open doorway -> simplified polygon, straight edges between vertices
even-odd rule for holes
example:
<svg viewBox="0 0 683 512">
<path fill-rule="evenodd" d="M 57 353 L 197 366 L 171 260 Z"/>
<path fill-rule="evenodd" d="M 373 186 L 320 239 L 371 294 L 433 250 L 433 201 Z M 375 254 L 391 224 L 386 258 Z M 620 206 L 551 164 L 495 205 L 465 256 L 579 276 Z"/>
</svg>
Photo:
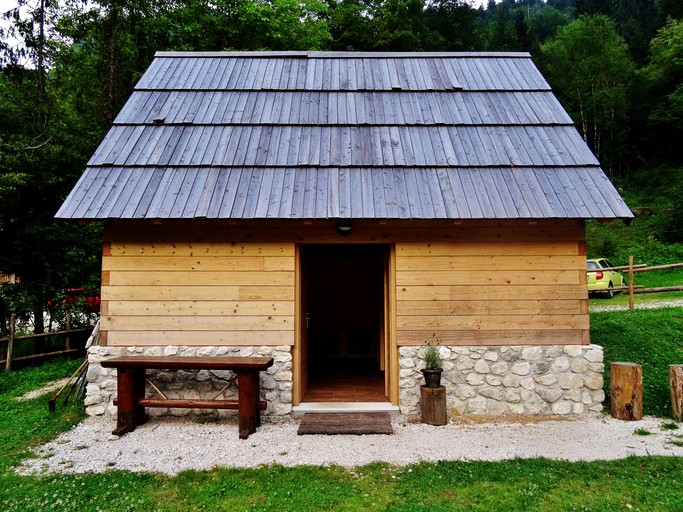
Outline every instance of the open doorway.
<svg viewBox="0 0 683 512">
<path fill-rule="evenodd" d="M 306 374 L 302 380 L 308 383 L 303 402 L 372 402 L 387 401 L 384 372 L 385 342 L 385 296 L 385 270 L 387 259 L 387 248 L 382 245 L 356 244 L 323 244 L 301 246 L 302 297 L 301 326 L 304 363 L 301 368 Z"/>
</svg>

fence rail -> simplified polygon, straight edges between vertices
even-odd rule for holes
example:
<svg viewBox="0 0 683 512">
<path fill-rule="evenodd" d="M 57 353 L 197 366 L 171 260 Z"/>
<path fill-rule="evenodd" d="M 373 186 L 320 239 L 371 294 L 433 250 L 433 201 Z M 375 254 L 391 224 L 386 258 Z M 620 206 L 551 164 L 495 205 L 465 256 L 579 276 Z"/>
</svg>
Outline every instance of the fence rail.
<svg viewBox="0 0 683 512">
<path fill-rule="evenodd" d="M 683 268 L 683 263 L 679 263 L 663 265 L 651 266 L 644 264 L 633 265 L 633 256 L 629 256 L 629 264 L 624 266 L 617 266 L 605 268 L 591 269 L 586 270 L 590 273 L 600 272 L 605 270 L 616 271 L 626 270 L 628 273 L 628 284 L 629 308 L 631 311 L 634 307 L 634 300 L 633 296 L 636 294 L 659 293 L 679 291 L 683 291 L 683 285 L 660 287 L 645 288 L 643 285 L 634 285 L 634 274 L 640 272 L 644 272 L 664 270 L 668 270 L 676 268 Z M 624 288 L 606 288 L 605 291 L 624 291 Z"/>
<path fill-rule="evenodd" d="M 67 314 L 66 330 L 35 334 L 16 336 L 16 314 L 12 313 L 10 317 L 9 336 L 4 338 L 0 338 L 0 357 L 4 356 L 4 359 L 0 359 L 0 368 L 4 365 L 5 370 L 11 370 L 13 362 L 28 361 L 47 358 L 60 355 L 74 354 L 80 351 L 82 348 L 72 348 L 73 337 L 82 333 L 90 332 L 94 329 L 91 327 L 72 329 L 71 324 L 71 315 Z M 63 338 L 63 349 L 56 350 L 15 357 L 14 354 L 17 341 L 34 340 L 41 340 L 47 338 L 59 338 Z"/>
</svg>

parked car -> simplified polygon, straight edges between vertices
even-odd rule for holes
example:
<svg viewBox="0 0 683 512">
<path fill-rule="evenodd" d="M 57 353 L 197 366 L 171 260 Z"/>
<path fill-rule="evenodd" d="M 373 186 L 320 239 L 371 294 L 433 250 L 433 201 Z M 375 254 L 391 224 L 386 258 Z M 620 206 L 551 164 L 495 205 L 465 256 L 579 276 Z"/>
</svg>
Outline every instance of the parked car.
<svg viewBox="0 0 683 512">
<path fill-rule="evenodd" d="M 58 309 L 65 309 L 69 306 L 73 306 L 81 310 L 86 313 L 99 313 L 100 309 L 100 299 L 99 294 L 95 291 L 89 290 L 87 291 L 83 288 L 71 288 L 63 290 L 59 297 L 53 300 L 48 301 L 48 307 Z"/>
<path fill-rule="evenodd" d="M 610 298 L 614 296 L 615 291 L 618 291 L 626 286 L 626 281 L 621 272 L 609 269 L 615 266 L 605 258 L 587 259 L 587 281 L 589 294 L 604 293 Z"/>
</svg>

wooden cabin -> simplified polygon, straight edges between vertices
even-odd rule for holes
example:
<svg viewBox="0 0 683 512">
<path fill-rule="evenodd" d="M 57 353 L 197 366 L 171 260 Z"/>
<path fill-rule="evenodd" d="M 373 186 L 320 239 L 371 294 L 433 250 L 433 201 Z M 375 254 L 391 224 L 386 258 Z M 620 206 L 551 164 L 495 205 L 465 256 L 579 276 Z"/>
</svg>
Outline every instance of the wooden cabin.
<svg viewBox="0 0 683 512">
<path fill-rule="evenodd" d="M 504 53 L 160 52 L 153 61 L 56 217 L 104 222 L 101 346 L 92 348 L 88 404 L 91 415 L 112 411 L 113 378 L 96 362 L 122 353 L 274 355 L 276 363 L 260 382 L 271 415 L 310 410 L 400 410 L 408 415 L 419 411 L 422 355 L 426 343 L 441 346 L 450 415 L 581 414 L 602 408 L 602 349 L 590 344 L 586 282 L 585 219 L 630 219 L 629 211 L 527 53 Z M 221 377 L 211 375 L 187 387 L 187 393 L 212 393 Z"/>
</svg>

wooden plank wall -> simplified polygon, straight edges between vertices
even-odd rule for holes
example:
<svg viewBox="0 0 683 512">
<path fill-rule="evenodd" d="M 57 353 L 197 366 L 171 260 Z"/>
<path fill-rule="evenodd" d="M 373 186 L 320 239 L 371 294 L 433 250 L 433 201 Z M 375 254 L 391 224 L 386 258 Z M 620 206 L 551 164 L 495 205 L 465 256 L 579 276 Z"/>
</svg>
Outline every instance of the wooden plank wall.
<svg viewBox="0 0 683 512">
<path fill-rule="evenodd" d="M 112 242 L 105 243 L 103 260 L 102 319 L 108 345 L 160 345 L 170 344 L 193 345 L 294 345 L 294 245 L 290 243 L 237 243 L 210 241 L 206 242 Z"/>
<path fill-rule="evenodd" d="M 585 282 L 585 247 L 583 234 L 575 227 L 567 226 L 509 224 L 507 229 L 492 230 L 486 227 L 471 230 L 470 236 L 451 242 L 401 242 L 396 245 L 397 329 L 397 345 L 423 345 L 427 339 L 438 339 L 445 345 L 589 344 L 588 303 Z"/>
<path fill-rule="evenodd" d="M 103 266 L 103 337 L 109 345 L 176 344 L 276 345 L 295 344 L 296 285 L 295 250 L 298 243 L 379 243 L 395 245 L 390 279 L 395 295 L 391 310 L 396 312 L 387 346 L 420 345 L 433 336 L 448 345 L 561 344 L 589 343 L 588 304 L 586 289 L 584 227 L 583 221 L 473 221 L 458 223 L 443 221 L 354 221 L 353 234 L 341 238 L 336 232 L 334 221 L 243 221 L 238 224 L 215 221 L 167 221 L 158 226 L 147 220 L 106 224 Z"/>
</svg>

